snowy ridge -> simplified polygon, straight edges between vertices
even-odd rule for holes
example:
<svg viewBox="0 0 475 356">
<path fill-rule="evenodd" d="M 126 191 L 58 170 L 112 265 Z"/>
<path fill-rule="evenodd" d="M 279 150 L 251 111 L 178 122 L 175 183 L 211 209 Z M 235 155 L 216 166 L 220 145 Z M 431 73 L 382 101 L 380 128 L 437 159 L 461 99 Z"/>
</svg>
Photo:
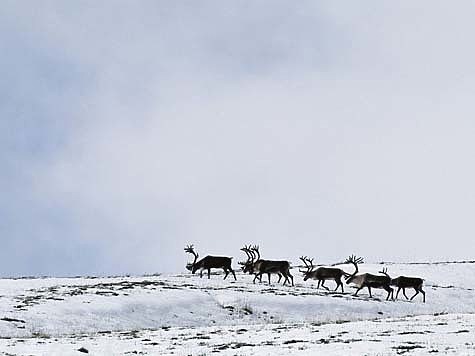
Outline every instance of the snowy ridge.
<svg viewBox="0 0 475 356">
<path fill-rule="evenodd" d="M 295 287 L 283 286 L 276 283 L 252 283 L 252 276 L 237 274 L 238 280 L 222 280 L 222 275 L 212 275 L 210 280 L 189 273 L 176 275 L 160 276 L 93 278 L 0 279 L 0 335 L 2 339 L 0 350 L 10 350 L 4 340 L 17 347 L 21 344 L 10 341 L 26 338 L 30 344 L 39 338 L 72 340 L 79 335 L 87 335 L 92 339 L 114 335 L 120 338 L 121 332 L 156 333 L 160 330 L 194 330 L 198 328 L 240 330 L 264 330 L 280 325 L 294 325 L 287 330 L 298 328 L 307 333 L 311 325 L 333 324 L 342 325 L 358 321 L 371 321 L 389 318 L 402 318 L 418 316 L 463 315 L 475 313 L 475 304 L 470 302 L 475 298 L 475 263 L 449 264 L 391 264 L 388 271 L 394 278 L 400 274 L 424 277 L 427 296 L 426 304 L 419 295 L 412 302 L 406 301 L 401 293 L 397 302 L 384 301 L 385 291 L 375 289 L 371 300 L 363 289 L 357 297 L 353 297 L 354 289 L 345 284 L 345 293 L 316 290 L 316 283 L 304 282 L 294 268 Z M 360 272 L 376 272 L 381 269 L 381 264 L 363 264 Z M 327 282 L 327 286 L 334 288 L 334 282 Z M 407 290 L 409 296 L 413 295 L 413 290 Z M 350 273 L 352 267 L 345 267 Z"/>
</svg>

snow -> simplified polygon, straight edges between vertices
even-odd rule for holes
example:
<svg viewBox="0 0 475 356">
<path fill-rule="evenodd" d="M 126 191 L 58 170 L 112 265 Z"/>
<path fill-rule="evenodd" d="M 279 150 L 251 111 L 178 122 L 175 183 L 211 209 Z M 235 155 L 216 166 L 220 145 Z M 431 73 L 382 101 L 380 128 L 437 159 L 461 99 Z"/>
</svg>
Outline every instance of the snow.
<svg viewBox="0 0 475 356">
<path fill-rule="evenodd" d="M 439 353 L 474 354 L 475 297 L 475 263 L 447 263 L 443 264 L 384 264 L 393 278 L 401 274 L 425 278 L 426 303 L 422 303 L 422 296 L 418 296 L 412 301 L 406 301 L 401 292 L 397 301 L 385 301 L 385 290 L 373 290 L 373 298 L 369 298 L 366 289 L 361 290 L 357 297 L 353 297 L 354 289 L 345 284 L 345 293 L 316 290 L 316 281 L 303 282 L 296 269 L 292 271 L 295 277 L 295 287 L 278 285 L 275 276 L 270 287 L 266 282 L 253 284 L 250 275 L 237 274 L 238 280 L 222 280 L 223 275 L 212 275 L 210 280 L 189 274 L 128 277 L 82 278 L 2 279 L 0 286 L 0 354 L 20 355 L 33 352 L 37 355 L 77 355 L 79 347 L 83 347 L 98 355 L 122 355 L 132 352 L 155 355 L 169 354 L 182 355 L 201 355 L 216 352 L 232 355 L 257 354 L 261 355 L 296 354 L 342 354 L 351 350 L 371 355 L 400 353 L 425 354 L 434 349 Z M 363 264 L 360 271 L 376 273 L 382 268 L 382 264 Z M 330 281 L 325 284 L 332 289 L 336 285 Z M 407 290 L 408 297 L 414 295 L 414 290 Z M 352 267 L 345 266 L 349 273 Z"/>
</svg>

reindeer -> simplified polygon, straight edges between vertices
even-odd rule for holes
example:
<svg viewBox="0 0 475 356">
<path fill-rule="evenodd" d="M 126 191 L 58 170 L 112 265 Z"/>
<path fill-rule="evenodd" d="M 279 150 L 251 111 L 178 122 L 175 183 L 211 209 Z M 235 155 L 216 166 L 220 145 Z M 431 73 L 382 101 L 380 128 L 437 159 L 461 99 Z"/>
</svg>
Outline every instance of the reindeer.
<svg viewBox="0 0 475 356">
<path fill-rule="evenodd" d="M 378 288 L 386 290 L 388 294 L 386 300 L 389 300 L 390 295 L 393 301 L 393 289 L 390 287 L 391 279 L 387 273 L 387 268 L 379 272 L 384 274 L 384 276 L 369 274 L 371 273 L 358 274 L 358 263 L 363 263 L 363 257 L 356 258 L 356 256 L 352 255 L 344 262 L 353 264 L 355 268 L 355 272 L 347 277 L 346 284 L 352 283 L 355 284 L 358 288 L 354 295 L 355 297 L 362 288 L 367 287 L 369 292 L 370 297 L 372 299 L 371 288 Z"/>
<path fill-rule="evenodd" d="M 409 300 L 413 300 L 420 292 L 423 296 L 423 301 L 425 304 L 425 292 L 422 288 L 424 280 L 420 278 L 416 277 L 411 277 L 399 276 L 399 277 L 392 279 L 390 284 L 394 286 L 398 287 L 395 300 L 396 300 L 401 289 L 403 290 L 403 294 L 406 299 L 409 299 L 405 292 L 405 288 L 412 288 L 417 292 Z"/>
<path fill-rule="evenodd" d="M 319 289 L 320 285 L 327 290 L 330 288 L 324 286 L 325 280 L 334 280 L 337 284 L 334 290 L 335 292 L 340 285 L 342 293 L 344 292 L 343 285 L 341 278 L 343 276 L 350 276 L 349 274 L 338 268 L 320 267 L 314 270 L 313 260 L 305 256 L 301 256 L 300 259 L 306 266 L 307 270 L 300 270 L 304 275 L 303 281 L 310 279 L 318 280 L 317 289 Z"/>
<path fill-rule="evenodd" d="M 257 246 L 246 245 L 240 250 L 246 253 L 248 259 L 244 262 L 239 262 L 240 265 L 242 265 L 242 269 L 244 273 L 255 274 L 255 267 L 254 269 L 255 264 L 258 260 L 261 261 L 260 259 L 260 255 L 256 255 L 256 251 L 258 251 L 258 246 Z M 282 276 L 283 275 L 279 272 L 278 271 L 279 280 L 278 278 L 278 283 L 280 283 Z M 258 281 L 262 282 L 262 275 L 261 274 Z M 268 273 L 269 282 L 270 280 L 270 274 L 272 273 Z"/>
<path fill-rule="evenodd" d="M 293 287 L 294 284 L 293 277 L 290 273 L 290 264 L 288 261 L 284 261 L 262 260 L 260 257 L 259 246 L 256 245 L 249 248 L 245 246 L 242 250 L 249 254 L 253 256 L 250 261 L 244 264 L 243 271 L 255 274 L 253 282 L 254 284 L 257 279 L 261 280 L 263 274 L 267 274 L 269 283 L 270 285 L 270 274 L 279 274 L 279 283 L 282 275 L 285 279 L 283 284 L 285 285 L 286 281 L 290 283 L 289 276 Z"/>
<path fill-rule="evenodd" d="M 194 257 L 194 262 L 186 264 L 186 268 L 194 274 L 199 268 L 200 272 L 200 279 L 203 275 L 203 270 L 208 269 L 208 280 L 210 277 L 210 272 L 211 268 L 222 268 L 225 273 L 224 279 L 226 279 L 230 271 L 233 275 L 236 281 L 236 276 L 231 266 L 232 257 L 228 257 L 212 256 L 208 255 L 197 262 L 198 257 L 198 253 L 194 251 L 193 245 L 189 245 L 184 248 L 184 251 L 193 255 Z"/>
</svg>

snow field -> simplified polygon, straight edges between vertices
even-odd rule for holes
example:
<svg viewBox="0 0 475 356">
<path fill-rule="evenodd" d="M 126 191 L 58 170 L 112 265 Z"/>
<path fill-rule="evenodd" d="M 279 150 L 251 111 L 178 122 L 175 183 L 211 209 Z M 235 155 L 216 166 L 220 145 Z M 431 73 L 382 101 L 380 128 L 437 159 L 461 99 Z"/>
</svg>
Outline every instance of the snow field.
<svg viewBox="0 0 475 356">
<path fill-rule="evenodd" d="M 357 297 L 353 297 L 354 289 L 345 284 L 345 293 L 316 290 L 316 281 L 303 282 L 296 269 L 292 270 L 296 283 L 296 287 L 282 286 L 274 282 L 269 286 L 266 282 L 253 284 L 250 275 L 237 274 L 238 280 L 222 280 L 223 275 L 212 275 L 210 280 L 189 274 L 162 276 L 87 278 L 0 279 L 0 353 L 24 354 L 29 347 L 37 354 L 77 354 L 76 344 L 95 350 L 97 355 L 124 354 L 129 350 L 151 354 L 207 354 L 218 351 L 224 354 L 282 354 L 290 351 L 308 355 L 325 347 L 325 354 L 337 353 L 343 349 L 367 350 L 370 354 L 394 354 L 401 352 L 428 352 L 429 346 L 447 354 L 455 345 L 454 340 L 462 341 L 462 346 L 454 349 L 461 353 L 473 351 L 469 338 L 473 338 L 475 305 L 474 301 L 475 263 L 454 263 L 450 264 L 384 264 L 393 278 L 400 274 L 424 277 L 427 302 L 422 304 L 422 297 L 418 296 L 410 303 L 400 294 L 398 301 L 385 301 L 386 291 L 374 290 L 372 300 L 364 288 Z M 377 272 L 383 266 L 378 264 L 363 264 L 360 272 Z M 386 336 L 380 336 L 383 324 L 386 328 L 395 328 Z M 412 349 L 403 339 L 420 343 Z M 414 327 L 418 333 L 408 334 L 403 333 Z M 329 280 L 326 285 L 332 289 L 336 285 Z M 448 326 L 446 331 L 442 326 L 441 317 Z M 407 290 L 408 297 L 415 292 Z M 349 273 L 352 267 L 345 266 Z"/>
</svg>

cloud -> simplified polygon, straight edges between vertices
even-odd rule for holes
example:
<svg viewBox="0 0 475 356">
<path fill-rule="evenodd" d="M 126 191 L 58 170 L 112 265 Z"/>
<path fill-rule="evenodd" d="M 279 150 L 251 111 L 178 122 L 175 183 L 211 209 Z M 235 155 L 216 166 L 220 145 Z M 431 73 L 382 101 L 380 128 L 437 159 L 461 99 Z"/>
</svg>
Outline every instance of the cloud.
<svg viewBox="0 0 475 356">
<path fill-rule="evenodd" d="M 295 259 L 304 252 L 323 262 L 332 262 L 354 252 L 376 260 L 468 258 L 466 247 L 474 230 L 469 216 L 475 198 L 469 191 L 475 172 L 469 164 L 473 149 L 471 89 L 473 49 L 463 38 L 473 27 L 466 8 L 447 10 L 436 4 L 389 7 L 385 4 L 363 7 L 307 2 L 296 5 L 262 2 L 225 6 L 216 2 L 168 4 L 92 3 L 88 6 L 52 2 L 37 10 L 11 2 L 2 20 L 9 41 L 2 69 L 12 77 L 13 89 L 6 105 L 10 119 L 2 124 L 6 153 L 1 159 L 7 169 L 0 182 L 13 187 L 6 195 L 12 203 L 0 209 L 9 219 L 1 228 L 8 240 L 4 258 L 5 273 L 51 274 L 168 272 L 182 270 L 186 259 L 182 246 L 193 242 L 202 256 L 208 253 L 239 256 L 239 246 L 251 242 L 261 243 L 263 257 Z"/>
</svg>

